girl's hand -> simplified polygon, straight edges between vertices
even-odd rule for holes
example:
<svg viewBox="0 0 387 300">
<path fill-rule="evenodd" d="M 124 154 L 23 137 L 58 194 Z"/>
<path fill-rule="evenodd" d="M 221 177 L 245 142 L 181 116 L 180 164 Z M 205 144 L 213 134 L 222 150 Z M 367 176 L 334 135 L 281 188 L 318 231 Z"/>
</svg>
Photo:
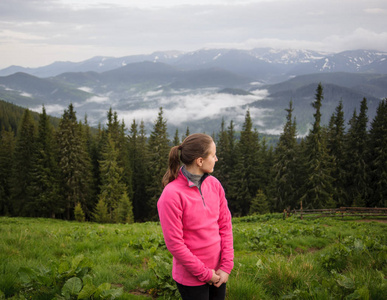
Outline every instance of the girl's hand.
<svg viewBox="0 0 387 300">
<path fill-rule="evenodd" d="M 220 280 L 220 276 L 217 274 L 216 274 L 215 270 L 212 270 L 212 273 L 213 275 L 210 281 L 208 282 L 207 283 L 211 285 L 214 284 L 216 287 L 216 285 L 219 281 Z"/>
<path fill-rule="evenodd" d="M 220 276 L 218 277 L 220 278 L 218 282 L 214 283 L 214 287 L 215 286 L 219 288 L 222 284 L 227 282 L 229 277 L 229 274 L 220 269 L 215 272 L 215 273 Z"/>
</svg>

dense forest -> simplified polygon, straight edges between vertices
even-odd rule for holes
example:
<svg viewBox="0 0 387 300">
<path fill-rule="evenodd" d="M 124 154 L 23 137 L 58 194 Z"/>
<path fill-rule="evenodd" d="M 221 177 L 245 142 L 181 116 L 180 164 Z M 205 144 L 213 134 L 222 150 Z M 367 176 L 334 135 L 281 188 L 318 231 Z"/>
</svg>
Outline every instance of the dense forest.
<svg viewBox="0 0 387 300">
<path fill-rule="evenodd" d="M 167 131 L 167 123 L 161 107 L 150 133 L 146 132 L 143 122 L 133 121 L 128 128 L 111 108 L 107 113 L 107 124 L 95 130 L 88 125 L 87 118 L 79 121 L 71 103 L 57 123 L 47 115 L 44 106 L 36 118 L 30 110 L 24 108 L 21 116 L 13 105 L 5 105 L 2 101 L 0 148 L 0 215 L 87 220 L 101 222 L 136 222 L 157 220 L 156 204 L 162 189 L 161 180 L 166 170 L 168 155 L 171 146 L 179 144 L 190 132 L 189 128 L 169 138 Z M 241 131 L 236 133 L 233 120 L 228 124 L 222 122 L 220 131 L 212 134 L 217 146 L 218 161 L 213 174 L 221 181 L 225 189 L 230 209 L 235 216 L 281 211 L 286 208 L 299 208 L 301 201 L 304 208 L 326 208 L 348 206 L 386 207 L 387 197 L 387 99 L 380 101 L 375 119 L 367 120 L 367 98 L 362 99 L 359 113 L 355 110 L 347 125 L 344 120 L 343 105 L 339 103 L 327 126 L 321 125 L 321 107 L 323 103 L 323 87 L 319 83 L 312 105 L 314 109 L 314 121 L 308 135 L 301 139 L 297 135 L 297 125 L 293 113 L 292 100 L 284 111 L 286 121 L 276 146 L 271 148 L 255 129 L 248 109 Z M 18 120 L 17 128 L 14 120 Z"/>
</svg>

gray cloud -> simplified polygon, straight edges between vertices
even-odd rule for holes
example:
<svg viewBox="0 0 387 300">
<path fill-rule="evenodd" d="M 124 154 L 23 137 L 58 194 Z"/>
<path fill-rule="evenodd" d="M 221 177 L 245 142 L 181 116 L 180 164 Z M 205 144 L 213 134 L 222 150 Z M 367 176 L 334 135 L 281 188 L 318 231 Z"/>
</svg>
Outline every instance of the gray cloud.
<svg viewBox="0 0 387 300">
<path fill-rule="evenodd" d="M 190 51 L 206 47 L 236 47 L 240 48 L 267 47 L 307 48 L 315 50 L 338 51 L 354 48 L 370 48 L 387 51 L 387 23 L 387 2 L 383 0 L 328 0 L 323 2 L 315 0 L 267 0 L 245 1 L 228 0 L 196 1 L 126 1 L 115 0 L 111 2 L 59 0 L 44 1 L 32 0 L 1 0 L 0 5 L 0 48 L 0 68 L 13 64 L 29 66 L 36 66 L 50 63 L 56 60 L 67 60 L 78 61 L 97 55 L 119 56 L 142 53 L 148 53 L 159 50 L 175 50 Z"/>
</svg>

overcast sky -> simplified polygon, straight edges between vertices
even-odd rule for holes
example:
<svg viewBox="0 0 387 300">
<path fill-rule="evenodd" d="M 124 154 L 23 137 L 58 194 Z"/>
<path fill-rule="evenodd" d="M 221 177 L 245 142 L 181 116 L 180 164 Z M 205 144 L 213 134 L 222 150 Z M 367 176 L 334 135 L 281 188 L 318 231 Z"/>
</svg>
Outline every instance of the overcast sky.
<svg viewBox="0 0 387 300">
<path fill-rule="evenodd" d="M 192 51 L 204 48 L 228 48 L 251 49 L 257 47 L 290 48 L 305 49 L 334 52 L 356 49 L 371 49 L 387 51 L 387 0 L 193 0 L 16 0 L 0 0 L 0 68 L 16 65 L 27 67 L 34 67 L 46 65 L 56 61 L 81 61 L 96 56 L 112 56 L 117 57 L 138 54 L 149 54 L 155 51 L 166 50 Z"/>
</svg>

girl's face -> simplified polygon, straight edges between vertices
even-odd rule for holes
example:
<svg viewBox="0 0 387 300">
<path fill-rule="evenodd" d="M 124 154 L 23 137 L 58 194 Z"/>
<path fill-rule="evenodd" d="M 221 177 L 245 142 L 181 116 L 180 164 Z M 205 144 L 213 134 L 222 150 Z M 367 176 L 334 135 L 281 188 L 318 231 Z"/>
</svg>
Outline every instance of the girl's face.
<svg viewBox="0 0 387 300">
<path fill-rule="evenodd" d="M 201 171 L 204 173 L 212 173 L 214 170 L 215 163 L 218 161 L 216 154 L 216 146 L 214 142 L 213 141 L 210 147 L 209 155 L 206 158 L 202 159 L 202 163 L 200 167 Z"/>
</svg>

